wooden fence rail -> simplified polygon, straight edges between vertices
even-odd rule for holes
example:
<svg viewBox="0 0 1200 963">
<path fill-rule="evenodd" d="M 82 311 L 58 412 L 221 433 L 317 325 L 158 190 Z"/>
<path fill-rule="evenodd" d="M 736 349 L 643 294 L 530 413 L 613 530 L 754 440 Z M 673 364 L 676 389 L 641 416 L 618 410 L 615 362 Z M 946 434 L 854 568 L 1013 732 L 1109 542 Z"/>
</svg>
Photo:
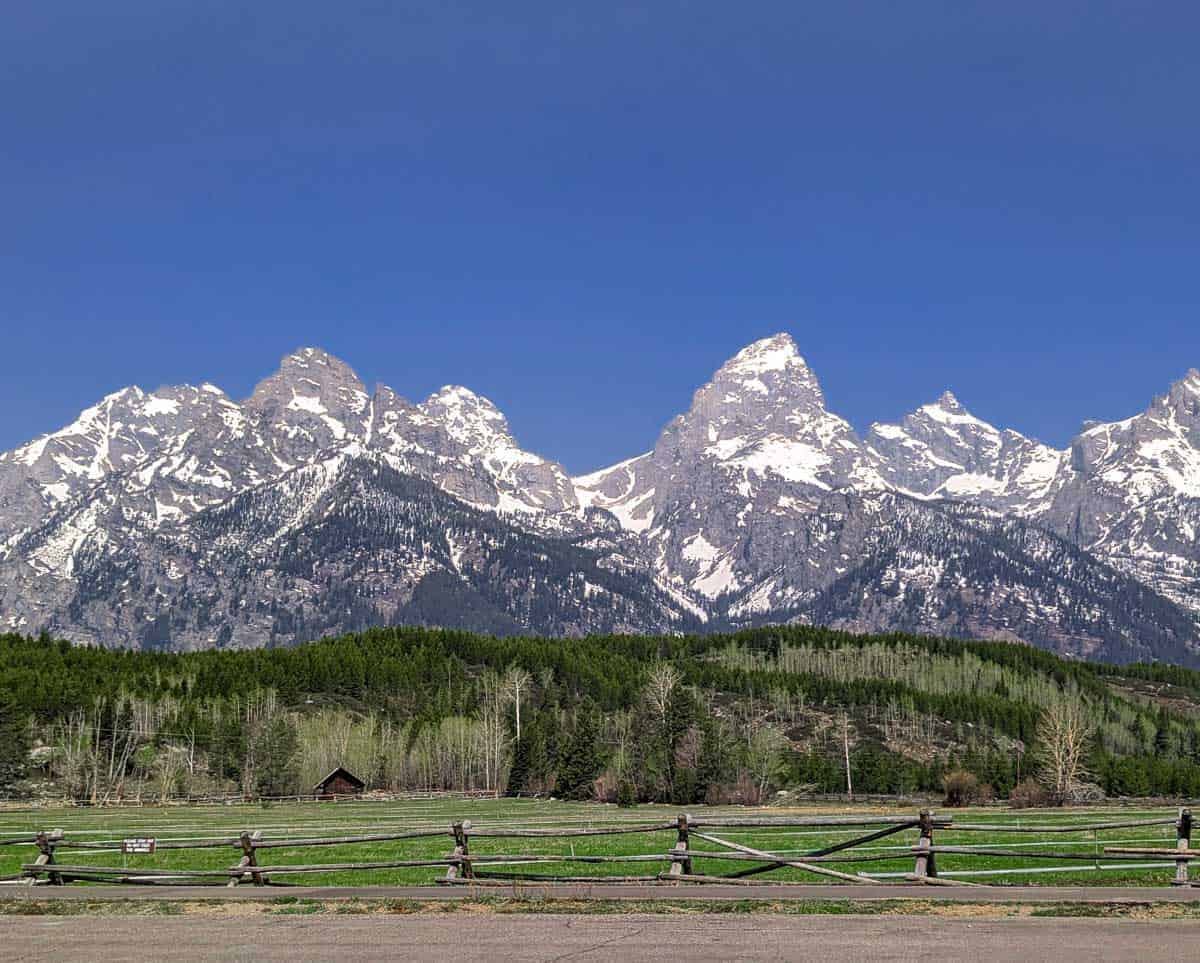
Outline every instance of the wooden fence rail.
<svg viewBox="0 0 1200 963">
<path fill-rule="evenodd" d="M 1107 822 L 1022 825 L 956 823 L 925 809 L 914 816 L 694 817 L 684 813 L 671 821 L 592 827 L 540 828 L 476 827 L 464 819 L 442 829 L 424 829 L 324 837 L 266 838 L 258 831 L 245 831 L 235 836 L 190 840 L 72 840 L 60 829 L 0 840 L 1 845 L 36 847 L 37 858 L 20 866 L 22 883 L 58 885 L 74 881 L 161 884 L 186 882 L 260 886 L 290 885 L 277 877 L 445 867 L 445 874 L 437 881 L 447 885 L 507 885 L 516 880 L 547 882 L 721 884 L 752 885 L 752 877 L 788 868 L 838 882 L 978 886 L 939 872 L 938 857 L 952 857 L 959 862 L 980 858 L 1093 865 L 1081 868 L 1150 868 L 1174 865 L 1173 884 L 1187 887 L 1190 861 L 1200 858 L 1200 849 L 1191 848 L 1192 813 L 1182 808 L 1175 818 L 1133 819 Z M 258 855 L 272 850 L 370 844 L 444 837 L 452 848 L 446 855 L 303 864 L 261 863 Z M 564 853 L 471 851 L 474 843 L 497 840 L 558 839 L 566 841 L 605 836 L 653 835 L 674 833 L 673 842 L 638 853 Z M 57 861 L 60 851 L 118 852 L 139 858 L 159 850 L 220 849 L 232 849 L 241 858 L 228 867 L 116 866 Z M 1041 833 L 1092 833 L 1095 852 L 1019 848 L 1020 844 L 947 845 L 934 839 L 944 831 L 997 834 Z M 717 831 L 751 829 L 836 830 L 840 833 L 862 829 L 860 834 L 801 853 L 764 850 L 718 835 Z M 1100 867 L 1099 831 L 1168 826 L 1176 827 L 1176 846 L 1104 846 L 1105 867 Z M 537 871 L 555 866 L 636 865 L 662 864 L 660 871 L 633 875 L 574 875 Z M 873 865 L 905 859 L 912 859 L 912 871 L 883 873 L 859 868 L 853 874 L 834 867 L 847 864 Z M 865 845 L 915 829 L 914 845 L 864 850 Z M 986 870 L 978 874 L 1016 875 L 1025 872 L 1072 871 L 1072 866 Z M 715 868 L 708 872 L 697 871 L 698 861 Z"/>
</svg>

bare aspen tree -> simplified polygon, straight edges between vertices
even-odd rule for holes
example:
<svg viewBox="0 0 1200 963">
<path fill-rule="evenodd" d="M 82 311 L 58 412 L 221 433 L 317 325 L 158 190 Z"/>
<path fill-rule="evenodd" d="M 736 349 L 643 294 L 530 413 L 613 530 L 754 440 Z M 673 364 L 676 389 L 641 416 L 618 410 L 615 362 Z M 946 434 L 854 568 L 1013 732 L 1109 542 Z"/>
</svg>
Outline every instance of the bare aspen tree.
<svg viewBox="0 0 1200 963">
<path fill-rule="evenodd" d="M 521 736 L 521 706 L 532 684 L 532 675 L 520 666 L 512 665 L 504 677 L 504 686 L 507 697 L 513 702 L 515 713 L 515 730 L 516 738 L 519 742 Z"/>
<path fill-rule="evenodd" d="M 114 797 L 123 798 L 125 780 L 129 765 L 137 745 L 136 732 L 117 730 L 111 733 L 108 751 L 106 789 L 102 802 L 107 805 Z"/>
<path fill-rule="evenodd" d="M 1061 700 L 1048 706 L 1043 712 L 1037 727 L 1042 780 L 1058 800 L 1068 800 L 1074 791 L 1089 775 L 1083 762 L 1092 732 L 1091 724 L 1086 718 L 1081 703 L 1073 700 Z"/>
<path fill-rule="evenodd" d="M 849 739 L 849 721 L 847 712 L 843 709 L 841 718 L 842 726 L 843 746 L 845 770 L 847 794 L 852 801 L 853 797 L 853 788 L 851 770 Z"/>
<path fill-rule="evenodd" d="M 755 732 L 749 742 L 746 752 L 747 763 L 755 783 L 755 788 L 760 801 L 764 795 L 771 781 L 779 771 L 782 752 L 789 745 L 786 739 L 776 728 L 764 727 Z"/>
<path fill-rule="evenodd" d="M 610 764 L 610 768 L 618 785 L 628 774 L 636 736 L 634 725 L 634 718 L 632 712 L 618 711 L 607 721 L 611 734 L 610 742 L 614 747 Z"/>
<path fill-rule="evenodd" d="M 503 765 L 507 740 L 503 722 L 505 705 L 511 695 L 507 677 L 503 678 L 493 671 L 484 672 L 481 682 L 483 691 L 481 695 L 478 720 L 471 724 L 481 744 L 484 774 L 484 788 L 498 794 L 500 790 L 500 777 Z M 466 778 L 465 774 L 463 780 L 465 789 Z"/>
<path fill-rule="evenodd" d="M 651 667 L 648 678 L 646 693 L 664 726 L 672 695 L 680 680 L 680 675 L 678 671 L 672 664 L 665 662 L 657 662 Z"/>
<path fill-rule="evenodd" d="M 91 730 L 84 711 L 79 708 L 57 725 L 54 738 L 55 750 L 53 761 L 54 772 L 64 783 L 70 798 L 79 801 L 87 798 L 90 786 L 91 758 L 92 753 Z"/>
<path fill-rule="evenodd" d="M 155 759 L 155 769 L 159 782 L 159 801 L 166 804 L 179 789 L 181 783 L 185 782 L 188 766 L 186 749 L 168 744 L 164 746 Z"/>
</svg>

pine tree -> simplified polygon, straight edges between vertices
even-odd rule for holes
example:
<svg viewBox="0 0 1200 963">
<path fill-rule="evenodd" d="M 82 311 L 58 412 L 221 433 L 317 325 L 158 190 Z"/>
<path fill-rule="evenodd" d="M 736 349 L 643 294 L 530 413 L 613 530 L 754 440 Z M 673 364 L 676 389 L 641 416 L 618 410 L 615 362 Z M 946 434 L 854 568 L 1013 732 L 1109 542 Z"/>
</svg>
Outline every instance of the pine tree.
<svg viewBox="0 0 1200 963">
<path fill-rule="evenodd" d="M 266 724 L 259 735 L 254 748 L 257 767 L 255 789 L 259 796 L 275 796 L 288 795 L 296 791 L 298 776 L 296 757 L 298 746 L 296 732 L 287 716 L 277 715 Z"/>
<path fill-rule="evenodd" d="M 602 766 L 599 750 L 599 731 L 594 704 L 588 699 L 577 712 L 575 728 L 563 754 L 559 767 L 555 795 L 561 798 L 578 800 L 589 799 L 593 796 L 593 783 Z"/>
<path fill-rule="evenodd" d="M 0 692 L 0 795 L 6 795 L 24 774 L 29 752 L 29 744 L 26 724 L 13 699 L 6 694 Z"/>
<path fill-rule="evenodd" d="M 532 734 L 531 727 L 527 726 L 525 731 L 515 745 L 507 786 L 507 795 L 516 795 L 527 792 L 531 781 L 530 764 Z"/>
</svg>

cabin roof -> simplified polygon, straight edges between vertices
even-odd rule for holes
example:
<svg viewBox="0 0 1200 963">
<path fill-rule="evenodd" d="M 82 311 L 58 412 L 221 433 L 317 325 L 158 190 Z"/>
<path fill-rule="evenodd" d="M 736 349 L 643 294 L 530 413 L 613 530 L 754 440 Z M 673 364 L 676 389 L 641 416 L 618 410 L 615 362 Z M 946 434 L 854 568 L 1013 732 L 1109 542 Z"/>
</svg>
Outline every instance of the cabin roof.
<svg viewBox="0 0 1200 963">
<path fill-rule="evenodd" d="M 357 777 L 352 774 L 342 766 L 338 766 L 314 786 L 314 790 L 321 790 L 336 777 L 340 776 L 345 780 L 359 789 L 365 788 L 365 783 Z"/>
</svg>

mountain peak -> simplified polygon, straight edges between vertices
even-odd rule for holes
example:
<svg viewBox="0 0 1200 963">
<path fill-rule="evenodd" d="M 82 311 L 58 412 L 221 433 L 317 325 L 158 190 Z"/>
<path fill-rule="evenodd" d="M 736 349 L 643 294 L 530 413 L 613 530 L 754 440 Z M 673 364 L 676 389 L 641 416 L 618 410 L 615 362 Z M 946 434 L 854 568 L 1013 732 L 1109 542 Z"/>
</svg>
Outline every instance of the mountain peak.
<svg viewBox="0 0 1200 963">
<path fill-rule="evenodd" d="M 351 366 L 320 348 L 304 347 L 284 357 L 278 370 L 258 384 L 248 402 L 251 407 L 264 407 L 275 403 L 285 406 L 293 403 L 295 398 L 336 398 L 339 406 L 344 405 L 356 412 L 366 408 L 368 397 L 364 386 Z"/>
<path fill-rule="evenodd" d="M 493 430 L 508 432 L 507 420 L 498 407 L 489 399 L 461 385 L 446 385 L 431 394 L 420 406 L 424 411 L 437 410 L 443 419 L 464 424 L 469 422 L 489 424 Z"/>
<path fill-rule="evenodd" d="M 719 373 L 738 376 L 756 376 L 771 372 L 780 372 L 792 368 L 802 368 L 807 370 L 807 364 L 801 356 L 792 337 L 786 333 L 779 333 L 770 337 L 758 340 L 746 346 L 722 366 Z"/>
<path fill-rule="evenodd" d="M 1193 448 L 1200 448 L 1200 384 L 1200 370 L 1193 368 L 1181 379 L 1172 384 L 1163 402 L 1173 411 L 1173 417 L 1184 425 L 1191 426 L 1191 444 Z"/>
<path fill-rule="evenodd" d="M 950 390 L 946 390 L 935 402 L 921 406 L 910 418 L 918 415 L 954 429 L 961 426 L 971 426 L 990 435 L 999 435 L 998 429 L 970 413 Z"/>
<path fill-rule="evenodd" d="M 435 404 L 445 407 L 480 407 L 498 410 L 490 400 L 461 385 L 445 385 L 430 395 L 426 402 L 428 404 Z"/>
<path fill-rule="evenodd" d="M 503 438 L 506 442 L 514 444 L 507 421 L 503 413 L 488 399 L 463 386 L 447 384 L 429 396 L 419 407 L 425 414 L 435 417 L 441 422 L 452 437 L 473 447 L 482 444 L 484 439 Z"/>
<path fill-rule="evenodd" d="M 933 405 L 945 411 L 958 414 L 966 411 L 952 391 L 946 389 Z"/>
<path fill-rule="evenodd" d="M 733 393 L 727 400 L 754 398 L 778 401 L 789 399 L 824 408 L 824 397 L 817 378 L 800 354 L 792 337 L 785 332 L 749 344 L 726 362 L 715 374 L 708 389 L 702 389 L 702 394 L 716 388 L 719 397 L 725 399 L 731 389 Z"/>
<path fill-rule="evenodd" d="M 347 363 L 318 347 L 303 347 L 283 358 L 280 364 L 280 373 L 296 374 L 322 381 L 335 380 L 359 383 L 358 376 Z"/>
<path fill-rule="evenodd" d="M 1192 367 L 1183 378 L 1173 384 L 1170 393 L 1173 397 L 1178 394 L 1185 393 L 1193 396 L 1200 397 L 1200 370 Z"/>
</svg>

